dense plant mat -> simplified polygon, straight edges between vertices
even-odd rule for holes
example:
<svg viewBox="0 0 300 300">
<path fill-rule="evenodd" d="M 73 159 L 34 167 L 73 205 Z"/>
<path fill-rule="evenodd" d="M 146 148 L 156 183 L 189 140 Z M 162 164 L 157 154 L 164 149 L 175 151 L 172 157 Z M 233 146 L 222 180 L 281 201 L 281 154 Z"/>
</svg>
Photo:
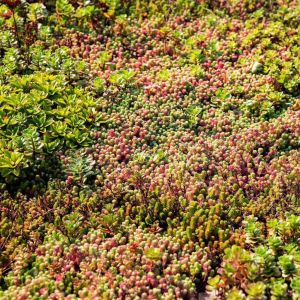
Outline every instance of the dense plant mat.
<svg viewBox="0 0 300 300">
<path fill-rule="evenodd" d="M 300 299 L 300 76 L 299 1 L 219 0 L 165 0 L 155 1 L 121 0 L 67 1 L 1 0 L 0 13 L 0 299 L 103 299 L 146 300 L 197 299 L 199 292 L 212 289 L 219 299 L 275 300 Z"/>
</svg>

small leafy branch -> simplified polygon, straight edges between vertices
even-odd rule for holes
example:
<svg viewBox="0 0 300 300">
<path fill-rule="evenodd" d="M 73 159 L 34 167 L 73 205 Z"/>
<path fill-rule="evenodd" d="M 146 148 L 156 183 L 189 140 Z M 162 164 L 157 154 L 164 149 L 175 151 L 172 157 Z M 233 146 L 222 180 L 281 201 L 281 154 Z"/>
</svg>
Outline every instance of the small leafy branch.
<svg viewBox="0 0 300 300">
<path fill-rule="evenodd" d="M 65 170 L 66 173 L 70 173 L 73 179 L 81 185 L 84 185 L 89 177 L 97 174 L 97 172 L 94 168 L 95 162 L 90 155 L 88 155 L 78 152 L 73 152 L 69 158 L 68 159 L 69 163 L 67 168 Z"/>
</svg>

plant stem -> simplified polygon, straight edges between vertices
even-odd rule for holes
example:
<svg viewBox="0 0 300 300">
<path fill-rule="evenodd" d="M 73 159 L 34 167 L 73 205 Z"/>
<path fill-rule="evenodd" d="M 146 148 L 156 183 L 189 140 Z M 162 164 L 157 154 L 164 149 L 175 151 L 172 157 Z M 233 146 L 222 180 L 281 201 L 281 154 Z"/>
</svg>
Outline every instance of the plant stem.
<svg viewBox="0 0 300 300">
<path fill-rule="evenodd" d="M 14 9 L 12 10 L 13 16 L 15 30 L 15 34 L 18 42 L 18 46 L 20 49 L 21 45 L 20 39 L 17 27 L 17 25 L 15 17 L 15 13 Z"/>
</svg>

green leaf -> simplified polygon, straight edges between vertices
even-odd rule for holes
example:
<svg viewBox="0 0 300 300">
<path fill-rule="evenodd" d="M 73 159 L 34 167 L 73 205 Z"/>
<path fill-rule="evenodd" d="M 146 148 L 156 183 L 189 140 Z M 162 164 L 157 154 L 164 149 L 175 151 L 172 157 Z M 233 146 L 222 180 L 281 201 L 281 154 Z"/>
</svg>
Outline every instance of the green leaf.
<svg viewBox="0 0 300 300">
<path fill-rule="evenodd" d="M 19 177 L 21 172 L 21 170 L 19 169 L 16 169 L 12 170 L 12 172 L 15 176 Z"/>
<path fill-rule="evenodd" d="M 252 67 L 251 72 L 255 74 L 259 73 L 261 70 L 262 72 L 263 66 L 262 64 L 258 62 L 254 62 L 252 65 Z"/>
<path fill-rule="evenodd" d="M 72 5 L 66 0 L 56 0 L 56 12 L 60 15 L 67 16 L 67 17 L 71 15 L 74 11 L 74 9 Z"/>
<path fill-rule="evenodd" d="M 30 155 L 34 155 L 42 152 L 42 149 L 44 145 L 44 143 L 42 142 L 39 134 L 35 128 L 28 128 L 23 131 L 23 135 L 22 139 L 25 151 L 25 155 L 30 156 Z"/>
<path fill-rule="evenodd" d="M 245 289 L 247 294 L 251 296 L 256 296 L 260 295 L 264 293 L 265 286 L 263 282 L 258 282 L 256 283 L 248 284 L 247 288 Z"/>
<path fill-rule="evenodd" d="M 7 168 L 6 168 L 1 171 L 1 175 L 4 177 L 8 177 L 11 173 L 13 171 Z"/>
<path fill-rule="evenodd" d="M 160 250 L 158 249 L 150 248 L 145 251 L 146 258 L 151 261 L 156 262 L 160 260 L 162 256 L 162 254 Z"/>
<path fill-rule="evenodd" d="M 41 3 L 31 3 L 33 4 L 29 4 L 28 7 L 29 12 L 27 15 L 29 19 L 29 20 L 33 21 L 37 21 L 46 17 L 47 17 L 48 13 L 46 7 Z"/>
<path fill-rule="evenodd" d="M 155 155 L 154 154 L 153 161 L 156 163 L 158 163 L 164 159 L 166 155 L 162 150 L 158 150 Z"/>
</svg>

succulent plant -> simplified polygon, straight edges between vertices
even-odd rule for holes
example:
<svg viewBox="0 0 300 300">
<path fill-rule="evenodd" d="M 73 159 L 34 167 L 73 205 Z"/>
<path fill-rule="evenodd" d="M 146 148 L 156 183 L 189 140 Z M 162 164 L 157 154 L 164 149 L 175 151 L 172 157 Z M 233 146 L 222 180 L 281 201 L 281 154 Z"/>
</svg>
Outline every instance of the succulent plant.
<svg viewBox="0 0 300 300">
<path fill-rule="evenodd" d="M 2 0 L 0 7 L 0 251 L 0 299 L 39 299 L 195 299 L 204 288 L 215 290 L 219 299 L 299 299 L 299 237 L 300 161 L 299 40 L 297 36 L 299 5 L 298 1 L 224 0 L 179 1 L 175 0 L 150 1 L 84 1 L 80 0 L 36 1 Z"/>
</svg>

